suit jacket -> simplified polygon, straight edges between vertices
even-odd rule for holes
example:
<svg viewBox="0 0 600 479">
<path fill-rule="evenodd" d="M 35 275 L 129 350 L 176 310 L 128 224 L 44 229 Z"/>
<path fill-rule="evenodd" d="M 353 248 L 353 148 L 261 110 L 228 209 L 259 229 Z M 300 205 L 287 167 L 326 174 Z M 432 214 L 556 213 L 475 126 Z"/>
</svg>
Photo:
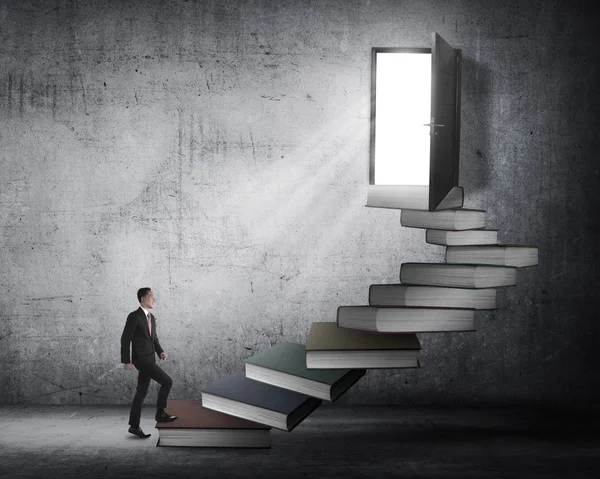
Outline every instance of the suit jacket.
<svg viewBox="0 0 600 479">
<path fill-rule="evenodd" d="M 156 331 L 156 319 L 151 312 L 151 319 L 152 333 L 149 332 L 147 318 L 141 307 L 129 314 L 121 337 L 121 362 L 126 364 L 132 362 L 135 366 L 152 364 L 156 363 L 155 353 L 159 357 L 163 350 L 160 344 Z M 130 343 L 132 346 L 132 355 L 130 360 Z"/>
</svg>

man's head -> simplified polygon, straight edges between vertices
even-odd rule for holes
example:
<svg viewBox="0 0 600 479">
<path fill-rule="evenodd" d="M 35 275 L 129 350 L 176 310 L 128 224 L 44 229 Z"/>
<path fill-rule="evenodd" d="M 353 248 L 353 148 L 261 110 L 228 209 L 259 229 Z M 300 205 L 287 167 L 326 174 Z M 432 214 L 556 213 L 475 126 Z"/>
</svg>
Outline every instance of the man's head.
<svg viewBox="0 0 600 479">
<path fill-rule="evenodd" d="M 151 288 L 147 287 L 143 288 L 140 288 L 137 293 L 138 300 L 143 308 L 149 310 L 153 308 L 155 304 L 155 298 Z"/>
</svg>

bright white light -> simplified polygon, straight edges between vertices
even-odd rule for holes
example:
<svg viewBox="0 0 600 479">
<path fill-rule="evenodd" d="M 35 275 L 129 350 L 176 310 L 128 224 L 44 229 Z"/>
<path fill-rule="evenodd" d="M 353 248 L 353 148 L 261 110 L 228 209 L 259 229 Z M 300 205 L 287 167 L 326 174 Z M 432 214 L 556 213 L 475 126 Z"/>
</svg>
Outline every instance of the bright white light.
<svg viewBox="0 0 600 479">
<path fill-rule="evenodd" d="M 430 123 L 431 105 L 431 53 L 377 52 L 376 93 L 375 154 L 375 185 L 429 185 L 430 147 L 429 128 L 423 125 Z"/>
</svg>

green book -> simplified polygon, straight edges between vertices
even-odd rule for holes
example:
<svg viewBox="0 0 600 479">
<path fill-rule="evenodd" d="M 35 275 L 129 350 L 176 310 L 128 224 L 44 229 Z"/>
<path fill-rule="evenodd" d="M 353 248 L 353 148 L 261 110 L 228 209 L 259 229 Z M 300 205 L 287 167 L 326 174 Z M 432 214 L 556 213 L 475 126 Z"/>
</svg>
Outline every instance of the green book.
<svg viewBox="0 0 600 479">
<path fill-rule="evenodd" d="M 339 397 L 361 378 L 365 373 L 365 369 L 306 369 L 306 352 L 305 345 L 288 342 L 278 344 L 255 355 L 246 360 L 246 377 L 282 388 L 287 389 L 325 400 L 334 401 Z"/>
</svg>

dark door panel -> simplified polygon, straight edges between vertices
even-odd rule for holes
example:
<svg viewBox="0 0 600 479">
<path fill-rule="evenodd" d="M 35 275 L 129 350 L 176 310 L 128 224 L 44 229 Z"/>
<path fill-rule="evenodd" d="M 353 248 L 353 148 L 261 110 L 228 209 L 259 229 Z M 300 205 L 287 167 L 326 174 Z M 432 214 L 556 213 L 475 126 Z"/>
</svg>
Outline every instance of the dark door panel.
<svg viewBox="0 0 600 479">
<path fill-rule="evenodd" d="M 458 186 L 458 164 L 460 129 L 460 51 L 453 48 L 436 33 L 432 33 L 432 91 L 430 136 L 430 171 L 429 210 L 434 211 L 454 186 Z"/>
</svg>

